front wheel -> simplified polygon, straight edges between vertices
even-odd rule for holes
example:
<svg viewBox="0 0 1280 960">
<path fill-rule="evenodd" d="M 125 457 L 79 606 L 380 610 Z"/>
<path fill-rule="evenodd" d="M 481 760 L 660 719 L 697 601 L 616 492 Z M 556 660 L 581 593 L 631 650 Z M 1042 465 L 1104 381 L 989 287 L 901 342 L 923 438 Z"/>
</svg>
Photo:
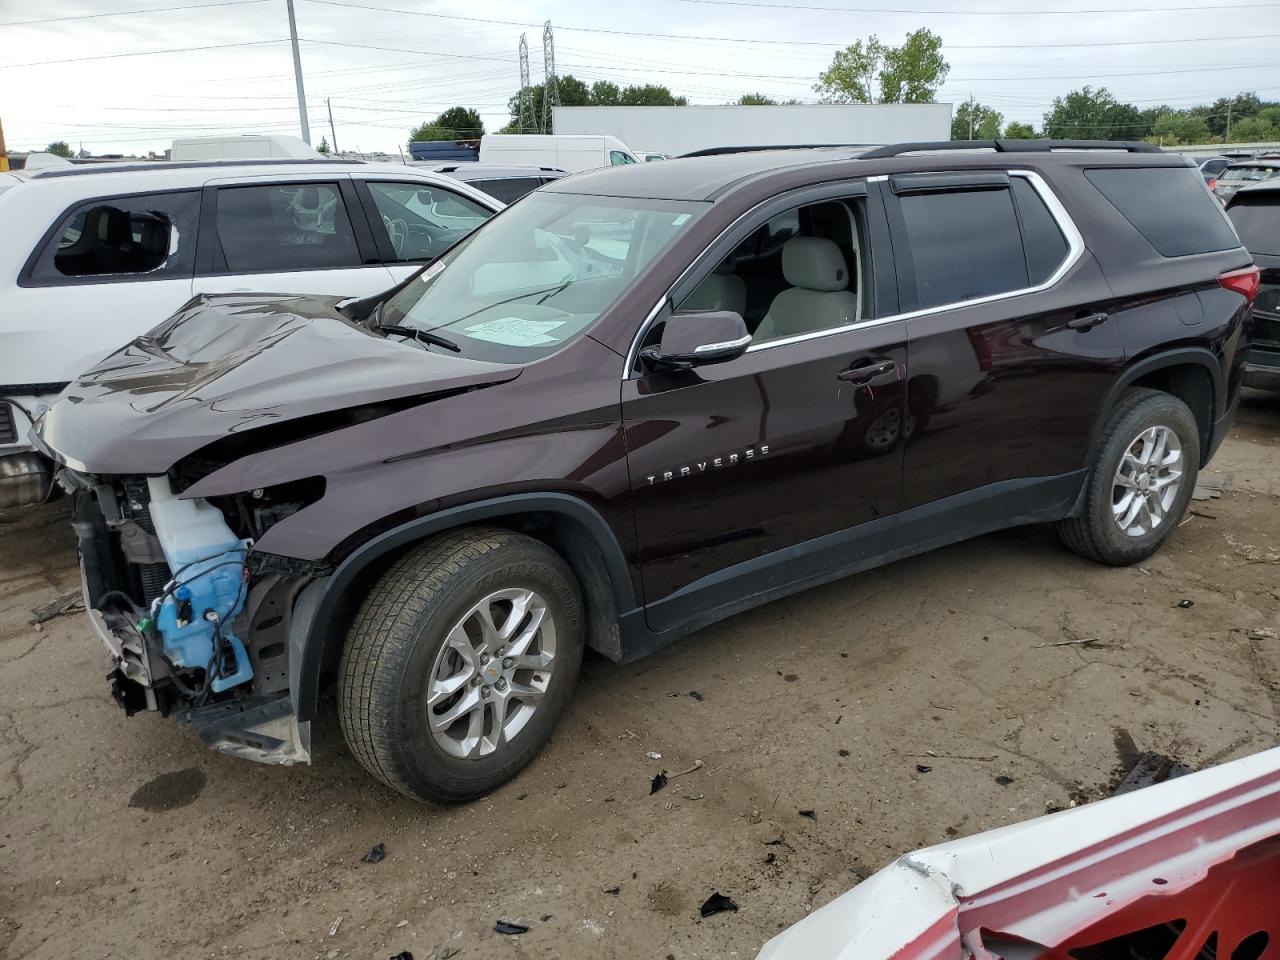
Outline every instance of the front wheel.
<svg viewBox="0 0 1280 960">
<path fill-rule="evenodd" d="M 346 741 L 363 766 L 388 785 L 415 799 L 456 803 L 477 797 L 516 775 L 546 743 L 575 686 L 583 649 L 582 604 L 574 574 L 558 554 L 537 540 L 505 530 L 471 528 L 442 535 L 409 552 L 378 581 L 363 604 L 348 636 L 339 671 L 340 717 Z"/>
<path fill-rule="evenodd" d="M 1191 411 L 1180 399 L 1159 391 L 1135 387 L 1124 394 L 1099 438 L 1097 455 L 1091 467 L 1082 515 L 1059 522 L 1057 531 L 1067 547 L 1090 559 L 1113 565 L 1133 564 L 1151 556 L 1171 536 L 1186 508 L 1195 485 L 1200 457 L 1199 428 Z"/>
</svg>

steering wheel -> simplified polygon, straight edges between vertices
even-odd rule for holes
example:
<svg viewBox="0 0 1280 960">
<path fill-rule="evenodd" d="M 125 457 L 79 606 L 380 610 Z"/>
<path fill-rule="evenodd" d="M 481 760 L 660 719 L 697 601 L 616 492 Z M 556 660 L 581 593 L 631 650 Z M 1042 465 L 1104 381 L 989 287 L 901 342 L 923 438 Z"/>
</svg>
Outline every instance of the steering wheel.
<svg viewBox="0 0 1280 960">
<path fill-rule="evenodd" d="M 403 219 L 393 218 L 384 215 L 382 219 L 397 257 L 402 257 L 404 253 L 404 248 L 408 234 L 408 225 Z"/>
</svg>

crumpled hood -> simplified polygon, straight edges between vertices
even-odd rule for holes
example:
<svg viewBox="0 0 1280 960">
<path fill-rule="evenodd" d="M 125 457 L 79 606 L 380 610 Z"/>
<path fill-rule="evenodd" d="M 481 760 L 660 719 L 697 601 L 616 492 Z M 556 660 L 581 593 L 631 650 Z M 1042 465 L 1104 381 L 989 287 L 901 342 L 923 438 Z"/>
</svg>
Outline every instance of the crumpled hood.
<svg viewBox="0 0 1280 960">
<path fill-rule="evenodd" d="M 74 468 L 101 474 L 158 474 L 167 471 L 176 461 L 223 437 L 327 412 L 505 382 L 519 375 L 522 367 L 482 362 L 422 349 L 398 339 L 386 339 L 344 319 L 336 308 L 346 297 L 224 295 L 197 297 L 168 320 L 102 361 L 70 384 L 36 427 L 41 443 Z"/>
</svg>

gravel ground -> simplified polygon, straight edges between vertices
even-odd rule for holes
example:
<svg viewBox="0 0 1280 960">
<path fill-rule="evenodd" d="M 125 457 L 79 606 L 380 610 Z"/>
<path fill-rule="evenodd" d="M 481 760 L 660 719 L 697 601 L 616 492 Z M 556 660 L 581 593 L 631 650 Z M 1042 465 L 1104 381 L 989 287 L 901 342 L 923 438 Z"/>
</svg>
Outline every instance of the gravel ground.
<svg viewBox="0 0 1280 960">
<path fill-rule="evenodd" d="M 765 940 L 905 851 L 1102 797 L 1141 751 L 1155 751 L 1199 768 L 1275 745 L 1280 705 L 1280 641 L 1249 639 L 1250 629 L 1280 626 L 1280 405 L 1254 397 L 1210 470 L 1226 483 L 1222 498 L 1193 504 L 1193 515 L 1162 553 L 1141 568 L 1105 569 L 1063 552 L 1047 529 L 1027 529 L 989 536 L 793 597 L 709 628 L 653 658 L 621 668 L 589 655 L 578 693 L 550 748 L 515 782 L 468 806 L 443 809 L 413 804 L 371 781 L 346 752 L 334 722 L 318 730 L 312 768 L 269 768 L 208 753 L 172 722 L 150 715 L 126 719 L 107 694 L 104 657 L 79 615 L 58 617 L 37 631 L 27 624 L 32 609 L 78 587 L 65 505 L 0 515 L 0 959 L 228 957 L 382 960 L 405 949 L 426 960 L 457 950 L 460 960 L 528 955 L 543 958 L 752 958 Z M 713 891 L 731 896 L 741 909 L 700 920 L 698 907 Z M 517 938 L 492 932 L 499 916 L 522 919 L 531 929 Z M 387 858 L 374 866 L 359 858 L 380 842 Z M 663 769 L 672 779 L 651 797 L 650 780 Z"/>
</svg>

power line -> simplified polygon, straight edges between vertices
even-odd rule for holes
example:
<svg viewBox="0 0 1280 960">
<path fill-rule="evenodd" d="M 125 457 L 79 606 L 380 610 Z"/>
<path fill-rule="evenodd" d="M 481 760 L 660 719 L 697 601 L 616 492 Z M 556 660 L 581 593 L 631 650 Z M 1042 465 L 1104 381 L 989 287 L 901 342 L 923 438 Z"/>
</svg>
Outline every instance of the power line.
<svg viewBox="0 0 1280 960">
<path fill-rule="evenodd" d="M 267 2 L 267 0 L 218 0 L 218 2 L 210 2 L 191 5 L 118 11 L 29 20 L 0 21 L 0 26 L 29 26 L 113 17 L 191 10 L 252 4 Z"/>
<path fill-rule="evenodd" d="M 796 11 L 814 11 L 857 14 L 878 13 L 938 16 L 952 15 L 961 16 L 1033 16 L 1048 15 L 1159 13 L 1183 11 L 1217 11 L 1230 9 L 1272 8 L 1280 5 L 1273 2 L 1260 2 L 1233 4 L 1203 4 L 1157 7 L 1116 7 L 1032 10 L 1019 9 L 1011 10 L 949 9 L 888 8 L 868 7 L 864 8 L 759 2 L 751 0 L 672 0 L 677 2 Z"/>
<path fill-rule="evenodd" d="M 1260 39 L 1272 39 L 1280 35 L 1253 34 L 1237 36 L 1199 37 L 1163 40 L 1131 40 L 1063 43 L 965 44 L 945 44 L 945 49 L 1009 49 L 1099 47 L 1207 42 Z M 756 44 L 777 44 L 828 47 L 844 47 L 842 43 L 831 41 L 806 41 L 659 33 L 642 31 L 630 31 L 591 27 L 560 25 L 561 30 L 672 40 Z M 518 21 L 457 16 L 347 2 L 347 0 L 307 0 L 307 2 L 347 8 L 434 18 L 529 27 L 534 24 Z M 698 2 L 714 2 L 747 6 L 770 6 L 766 4 L 748 3 L 744 0 L 698 0 Z M 810 9 L 854 11 L 843 8 L 799 7 L 776 5 L 780 9 Z M 1280 6 L 1276 3 L 1260 3 L 1246 6 Z M 1220 5 L 1211 9 L 1224 9 Z"/>
<path fill-rule="evenodd" d="M 213 45 L 119 53 L 73 58 L 61 58 L 57 60 L 9 64 L 0 64 L 0 69 L 12 69 L 36 66 L 53 65 L 143 56 L 203 51 L 254 46 L 286 42 L 288 37 L 268 40 L 247 41 Z"/>
</svg>

